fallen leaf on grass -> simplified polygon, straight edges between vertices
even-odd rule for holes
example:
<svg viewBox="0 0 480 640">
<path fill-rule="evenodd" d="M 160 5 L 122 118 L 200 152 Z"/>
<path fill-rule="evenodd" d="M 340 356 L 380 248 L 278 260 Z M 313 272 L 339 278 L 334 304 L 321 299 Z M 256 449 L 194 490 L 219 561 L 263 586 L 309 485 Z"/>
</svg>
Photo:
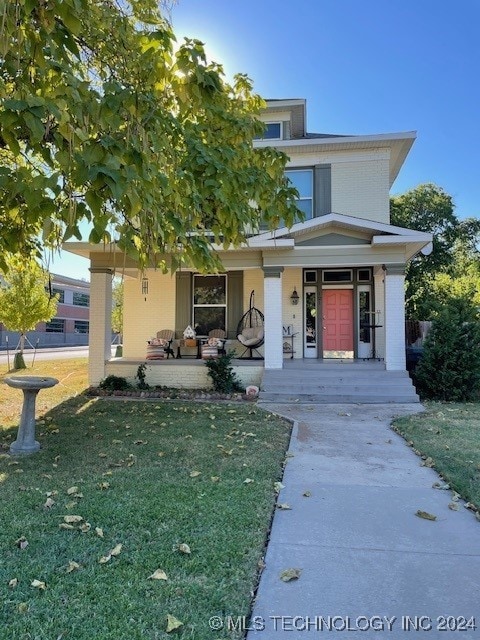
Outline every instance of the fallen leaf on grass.
<svg viewBox="0 0 480 640">
<path fill-rule="evenodd" d="M 182 626 L 184 624 L 172 615 L 171 614 L 167 614 L 167 622 L 166 633 L 169 633 L 177 629 Z"/>
<path fill-rule="evenodd" d="M 432 521 L 436 521 L 437 517 L 434 515 L 427 512 L 421 510 L 417 510 L 415 514 L 417 517 L 428 520 Z"/>
<path fill-rule="evenodd" d="M 103 564 L 108 563 L 111 559 L 111 555 L 110 553 L 105 556 L 102 556 L 99 560 L 98 562 L 101 564 Z"/>
<path fill-rule="evenodd" d="M 459 511 L 460 510 L 460 506 L 458 502 L 451 502 L 448 504 L 448 508 L 451 510 L 455 511 Z"/>
<path fill-rule="evenodd" d="M 13 589 L 14 588 L 16 588 L 18 584 L 18 580 L 17 578 L 13 578 L 8 582 L 8 586 Z"/>
<path fill-rule="evenodd" d="M 99 489 L 102 490 L 106 490 L 110 488 L 110 483 L 108 482 L 102 482 L 98 484 Z"/>
<path fill-rule="evenodd" d="M 80 566 L 77 562 L 73 561 L 70 561 L 68 566 L 66 570 L 66 573 L 70 573 L 80 568 Z"/>
<path fill-rule="evenodd" d="M 277 505 L 277 509 L 282 510 L 291 510 L 291 506 L 287 503 L 278 503 Z"/>
<path fill-rule="evenodd" d="M 285 582 L 289 582 L 290 581 L 299 579 L 300 576 L 302 572 L 302 570 L 297 568 L 290 568 L 281 572 L 280 577 L 281 580 Z"/>
<path fill-rule="evenodd" d="M 101 458 L 106 458 L 107 456 L 107 454 L 103 452 L 102 452 L 97 455 Z"/>
<path fill-rule="evenodd" d="M 85 522 L 80 525 L 79 529 L 82 533 L 86 533 L 90 531 L 91 529 L 91 525 L 89 522 Z"/>
<path fill-rule="evenodd" d="M 211 476 L 211 481 L 214 482 L 219 482 L 220 478 L 219 476 Z"/>
<path fill-rule="evenodd" d="M 148 577 L 148 579 L 157 580 L 163 580 L 167 581 L 168 577 L 166 573 L 161 569 L 157 569 L 153 574 Z"/>
<path fill-rule="evenodd" d="M 118 544 L 110 551 L 110 555 L 115 557 L 119 555 L 121 555 L 120 554 L 122 550 L 122 544 Z"/>
<path fill-rule="evenodd" d="M 102 538 L 104 537 L 104 533 L 102 528 L 96 527 L 95 530 L 96 535 Z"/>
<path fill-rule="evenodd" d="M 65 523 L 60 523 L 59 526 L 59 528 L 67 530 L 74 530 L 75 528 L 73 525 Z"/>
<path fill-rule="evenodd" d="M 139 440 L 135 440 L 134 443 L 136 445 L 146 445 L 147 443 L 148 442 L 140 439 Z"/>
<path fill-rule="evenodd" d="M 77 486 L 73 486 L 69 488 L 66 493 L 69 495 L 72 495 L 78 492 L 78 488 Z"/>
<path fill-rule="evenodd" d="M 279 483 L 278 481 L 274 483 L 274 489 L 277 494 L 284 488 L 284 486 L 280 481 Z"/>
<path fill-rule="evenodd" d="M 250 478 L 246 478 L 243 482 L 245 484 L 249 484 L 254 483 L 254 480 Z"/>
<path fill-rule="evenodd" d="M 44 507 L 49 509 L 53 507 L 55 505 L 55 501 L 50 497 L 49 496 L 44 504 Z"/>
<path fill-rule="evenodd" d="M 64 522 L 68 524 L 78 523 L 83 521 L 83 517 L 79 515 L 65 515 L 64 517 L 63 515 Z"/>
<path fill-rule="evenodd" d="M 20 613 L 26 613 L 29 609 L 29 607 L 27 603 L 23 602 L 21 603 L 19 603 L 17 607 L 17 611 Z"/>
<path fill-rule="evenodd" d="M 180 545 L 179 543 L 178 550 L 181 552 L 185 554 L 191 554 L 191 550 L 188 544 L 184 543 L 181 543 Z"/>
<path fill-rule="evenodd" d="M 197 477 L 201 475 L 201 472 L 199 471 L 193 471 L 188 475 L 192 478 L 193 478 Z"/>
<path fill-rule="evenodd" d="M 45 590 L 46 588 L 46 584 L 45 582 L 34 579 L 31 584 L 32 587 L 37 588 L 41 590 Z"/>
<path fill-rule="evenodd" d="M 27 540 L 24 536 L 21 536 L 20 538 L 15 541 L 16 546 L 22 550 L 26 548 L 28 545 L 29 544 Z"/>
<path fill-rule="evenodd" d="M 435 464 L 432 458 L 430 457 L 428 457 L 420 463 L 420 466 L 423 466 L 429 468 L 433 468 Z"/>
</svg>

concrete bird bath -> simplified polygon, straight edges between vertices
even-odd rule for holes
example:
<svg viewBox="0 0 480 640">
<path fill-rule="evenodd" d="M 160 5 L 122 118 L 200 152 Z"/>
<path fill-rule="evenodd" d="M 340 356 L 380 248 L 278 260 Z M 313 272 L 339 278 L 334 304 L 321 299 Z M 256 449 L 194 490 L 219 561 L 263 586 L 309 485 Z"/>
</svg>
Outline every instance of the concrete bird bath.
<svg viewBox="0 0 480 640">
<path fill-rule="evenodd" d="M 28 454 L 36 452 L 40 449 L 40 443 L 35 440 L 35 403 L 38 392 L 42 389 L 53 387 L 59 382 L 56 378 L 50 377 L 28 376 L 14 376 L 5 378 L 5 382 L 8 386 L 22 390 L 24 395 L 24 399 L 19 428 L 16 441 L 11 444 L 10 451 L 13 454 Z"/>
</svg>

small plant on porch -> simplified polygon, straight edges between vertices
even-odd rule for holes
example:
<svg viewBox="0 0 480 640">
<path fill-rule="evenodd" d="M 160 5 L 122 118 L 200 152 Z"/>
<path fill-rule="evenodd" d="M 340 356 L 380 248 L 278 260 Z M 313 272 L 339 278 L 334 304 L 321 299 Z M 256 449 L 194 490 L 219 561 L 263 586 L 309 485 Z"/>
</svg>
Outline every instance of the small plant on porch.
<svg viewBox="0 0 480 640">
<path fill-rule="evenodd" d="M 211 379 L 215 391 L 222 393 L 230 393 L 236 391 L 240 391 L 243 389 L 241 383 L 233 369 L 232 361 L 235 356 L 235 352 L 231 351 L 215 359 L 209 359 L 205 361 L 208 370 L 208 374 Z"/>
</svg>

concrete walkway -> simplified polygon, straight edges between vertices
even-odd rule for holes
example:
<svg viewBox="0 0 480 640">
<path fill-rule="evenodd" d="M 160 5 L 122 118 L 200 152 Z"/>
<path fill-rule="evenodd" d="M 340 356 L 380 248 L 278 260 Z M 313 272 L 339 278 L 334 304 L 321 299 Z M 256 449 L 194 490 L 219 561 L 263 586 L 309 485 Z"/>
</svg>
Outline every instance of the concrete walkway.
<svg viewBox="0 0 480 640">
<path fill-rule="evenodd" d="M 415 637 L 472 639 L 480 637 L 480 524 L 461 502 L 460 511 L 449 510 L 452 492 L 431 488 L 439 478 L 433 470 L 420 466 L 420 460 L 389 426 L 393 417 L 420 412 L 420 405 L 272 405 L 263 407 L 296 421 L 293 432 L 279 503 L 288 503 L 292 510 L 276 511 L 262 575 L 247 640 L 315 637 L 384 637 L 390 639 Z M 298 580 L 283 583 L 278 576 L 289 567 L 303 570 Z M 418 509 L 437 515 L 437 521 L 424 520 L 415 515 Z M 477 628 L 471 629 L 472 616 Z"/>
</svg>

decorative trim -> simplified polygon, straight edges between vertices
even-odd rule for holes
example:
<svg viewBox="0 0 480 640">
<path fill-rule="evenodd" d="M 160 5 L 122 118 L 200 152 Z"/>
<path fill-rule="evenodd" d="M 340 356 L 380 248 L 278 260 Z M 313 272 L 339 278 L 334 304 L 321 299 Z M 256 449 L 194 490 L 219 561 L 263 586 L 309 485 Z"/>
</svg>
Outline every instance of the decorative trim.
<svg viewBox="0 0 480 640">
<path fill-rule="evenodd" d="M 262 269 L 264 273 L 264 278 L 280 278 L 283 271 L 284 271 L 284 267 L 282 266 L 263 266 Z"/>
</svg>

